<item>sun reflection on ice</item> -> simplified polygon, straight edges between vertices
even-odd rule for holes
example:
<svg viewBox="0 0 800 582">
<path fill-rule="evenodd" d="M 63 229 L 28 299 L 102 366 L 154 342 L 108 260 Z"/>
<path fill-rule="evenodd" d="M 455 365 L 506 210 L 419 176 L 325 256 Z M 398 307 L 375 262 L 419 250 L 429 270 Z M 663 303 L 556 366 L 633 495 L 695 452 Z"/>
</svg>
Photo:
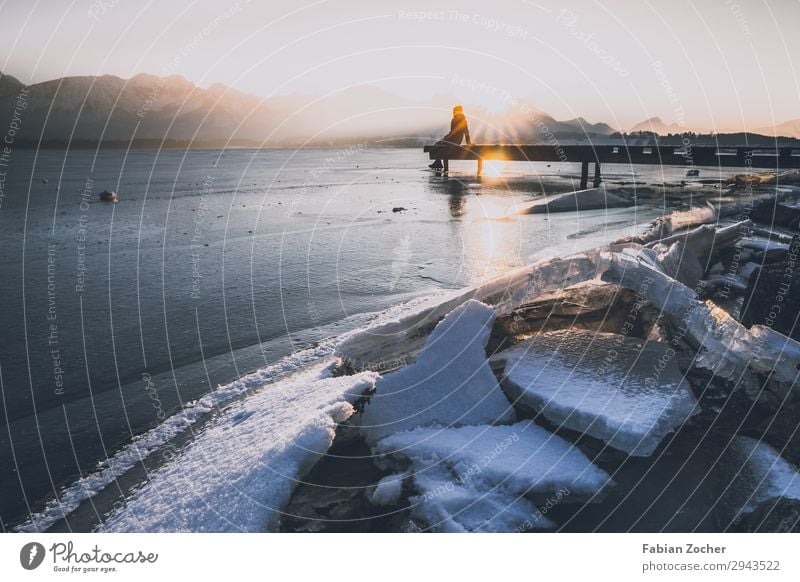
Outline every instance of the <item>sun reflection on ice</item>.
<svg viewBox="0 0 800 582">
<path fill-rule="evenodd" d="M 482 197 L 478 197 L 469 201 L 464 217 L 462 239 L 464 262 L 470 284 L 478 284 L 501 275 L 522 265 L 521 249 L 522 239 L 522 224 L 518 218 L 508 216 L 506 212 L 507 204 L 501 204 Z"/>
<path fill-rule="evenodd" d="M 506 165 L 506 162 L 501 160 L 488 160 L 483 162 L 482 175 L 488 177 L 498 177 L 502 175 Z"/>
</svg>

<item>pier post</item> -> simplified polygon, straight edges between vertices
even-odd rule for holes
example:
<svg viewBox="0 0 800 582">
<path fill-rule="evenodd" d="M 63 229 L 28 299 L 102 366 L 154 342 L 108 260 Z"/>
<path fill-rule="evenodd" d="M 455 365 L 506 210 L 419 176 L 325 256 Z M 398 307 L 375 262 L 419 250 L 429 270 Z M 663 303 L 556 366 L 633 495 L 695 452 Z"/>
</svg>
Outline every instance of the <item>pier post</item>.
<svg viewBox="0 0 800 582">
<path fill-rule="evenodd" d="M 483 164 L 483 160 L 480 158 L 478 158 L 477 163 L 477 175 L 479 178 L 482 174 Z"/>
<path fill-rule="evenodd" d="M 580 189 L 582 190 L 587 188 L 588 184 L 588 166 L 589 162 L 586 161 L 582 162 L 581 170 Z"/>
<path fill-rule="evenodd" d="M 601 166 L 598 160 L 595 163 L 593 185 L 594 188 L 598 188 L 601 183 Z"/>
</svg>

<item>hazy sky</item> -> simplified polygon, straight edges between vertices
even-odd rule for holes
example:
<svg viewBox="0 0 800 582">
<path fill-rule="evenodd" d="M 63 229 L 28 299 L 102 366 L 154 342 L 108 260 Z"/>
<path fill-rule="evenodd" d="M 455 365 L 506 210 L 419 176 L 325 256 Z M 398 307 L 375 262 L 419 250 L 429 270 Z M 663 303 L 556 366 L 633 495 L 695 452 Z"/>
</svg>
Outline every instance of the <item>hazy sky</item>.
<svg viewBox="0 0 800 582">
<path fill-rule="evenodd" d="M 328 93 L 353 84 L 371 84 L 421 102 L 437 95 L 452 95 L 458 100 L 503 111 L 514 98 L 525 100 L 561 119 L 579 116 L 625 128 L 648 117 L 716 129 L 759 127 L 800 117 L 800 74 L 792 57 L 800 62 L 800 0 L 646 0 L 616 1 L 568 0 L 418 1 L 282 0 L 225 2 L 205 0 L 136 1 L 128 0 L 0 0 L 0 69 L 29 83 L 70 75 L 114 74 L 126 78 L 138 73 L 179 74 L 204 87 L 218 81 L 256 95 Z"/>
</svg>

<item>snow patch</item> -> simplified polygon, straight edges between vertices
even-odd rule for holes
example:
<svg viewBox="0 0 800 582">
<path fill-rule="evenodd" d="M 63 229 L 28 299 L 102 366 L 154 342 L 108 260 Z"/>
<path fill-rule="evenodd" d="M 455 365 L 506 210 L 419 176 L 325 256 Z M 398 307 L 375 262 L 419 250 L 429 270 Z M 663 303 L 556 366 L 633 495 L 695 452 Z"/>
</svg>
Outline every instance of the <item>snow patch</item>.
<svg viewBox="0 0 800 582">
<path fill-rule="evenodd" d="M 355 412 L 352 404 L 364 393 L 373 389 L 379 376 L 372 372 L 330 379 L 328 366 L 320 364 L 309 370 L 276 383 L 239 402 L 234 403 L 212 422 L 170 463 L 154 473 L 151 480 L 132 496 L 123 508 L 114 513 L 99 527 L 99 531 L 120 532 L 170 532 L 181 531 L 202 532 L 275 530 L 279 524 L 280 512 L 298 481 L 328 449 L 333 441 L 336 424 L 349 418 Z"/>
<path fill-rule="evenodd" d="M 331 351 L 331 344 L 322 344 L 317 347 L 302 351 L 284 358 L 277 363 L 266 367 L 216 389 L 198 400 L 186 404 L 181 411 L 171 416 L 158 426 L 136 437 L 105 462 L 99 465 L 98 470 L 81 478 L 61 492 L 58 498 L 49 502 L 41 512 L 36 513 L 25 523 L 15 529 L 21 532 L 41 532 L 76 509 L 80 504 L 96 495 L 147 457 L 201 419 L 212 410 L 241 396 L 329 356 Z"/>
</svg>

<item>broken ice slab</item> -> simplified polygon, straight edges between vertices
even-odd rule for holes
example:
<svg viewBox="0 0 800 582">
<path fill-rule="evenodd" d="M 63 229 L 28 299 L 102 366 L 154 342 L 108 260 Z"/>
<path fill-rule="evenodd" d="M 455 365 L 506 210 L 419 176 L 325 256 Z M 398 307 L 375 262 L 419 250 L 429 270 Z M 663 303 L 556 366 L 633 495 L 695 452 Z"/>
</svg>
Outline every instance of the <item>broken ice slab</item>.
<svg viewBox="0 0 800 582">
<path fill-rule="evenodd" d="M 733 294 L 745 295 L 747 288 L 747 281 L 737 274 L 729 273 L 725 274 L 710 275 L 703 280 L 703 288 L 706 294 L 711 294 L 720 290 L 724 295 Z"/>
<path fill-rule="evenodd" d="M 659 241 L 672 234 L 690 227 L 694 227 L 705 224 L 715 223 L 719 220 L 720 212 L 711 203 L 706 203 L 706 205 L 692 208 L 684 211 L 674 211 L 667 215 L 659 217 L 651 223 L 651 227 L 643 232 L 617 240 L 613 244 L 637 243 L 644 244 Z"/>
<path fill-rule="evenodd" d="M 695 365 L 705 368 L 726 379 L 738 378 L 749 367 L 756 373 L 768 376 L 782 393 L 795 390 L 800 356 L 800 343 L 764 326 L 755 325 L 749 330 L 711 303 L 698 302 L 697 293 L 663 272 L 642 247 L 631 242 L 602 248 L 559 259 L 547 260 L 515 271 L 457 296 L 394 321 L 351 333 L 336 346 L 336 354 L 355 369 L 372 369 L 385 370 L 398 362 L 407 362 L 415 356 L 437 321 L 456 307 L 469 299 L 477 299 L 494 306 L 497 316 L 503 316 L 549 292 L 559 291 L 593 279 L 630 289 L 655 308 L 676 327 L 678 338 L 687 342 L 697 350 Z M 733 229 L 726 236 L 739 236 Z"/>
<path fill-rule="evenodd" d="M 494 319 L 494 309 L 475 300 L 470 300 L 452 311 L 439 323 L 430 335 L 414 363 L 383 377 L 376 386 L 376 392 L 364 414 L 355 420 L 370 445 L 390 434 L 426 425 L 455 426 L 514 421 L 513 409 L 500 388 L 486 358 L 485 349 Z"/>
<path fill-rule="evenodd" d="M 650 242 L 646 246 L 651 248 L 657 245 L 664 245 L 668 246 L 679 241 L 683 242 L 688 250 L 694 253 L 697 257 L 706 258 L 711 255 L 713 251 L 731 245 L 745 234 L 749 232 L 753 225 L 752 220 L 745 220 L 718 229 L 713 225 L 706 224 L 689 231 L 678 233 L 665 238 Z"/>
<path fill-rule="evenodd" d="M 791 244 L 793 238 L 793 234 L 789 234 L 789 232 L 780 232 L 775 228 L 769 228 L 756 225 L 752 230 L 752 234 L 759 237 L 784 243 Z"/>
<path fill-rule="evenodd" d="M 755 236 L 749 236 L 747 237 L 743 237 L 740 243 L 741 247 L 759 251 L 767 252 L 772 251 L 784 251 L 788 253 L 790 249 L 789 243 L 773 241 L 766 238 Z"/>
<path fill-rule="evenodd" d="M 414 483 L 419 495 L 411 500 L 414 505 L 414 517 L 421 519 L 434 529 L 449 531 L 508 531 L 521 528 L 539 528 L 551 525 L 531 502 L 540 504 L 600 500 L 613 483 L 606 472 L 592 464 L 582 452 L 570 443 L 529 421 L 507 426 L 474 426 L 448 429 L 420 428 L 386 437 L 377 446 L 377 453 L 385 456 L 399 465 L 409 465 Z"/>
<path fill-rule="evenodd" d="M 662 219 L 669 224 L 669 233 L 673 233 L 686 228 L 696 226 L 703 224 L 716 223 L 719 218 L 719 212 L 711 203 L 708 202 L 703 206 L 694 207 L 683 211 L 674 211 Z"/>
<path fill-rule="evenodd" d="M 420 472 L 415 478 L 415 485 L 420 494 L 411 498 L 412 508 L 411 516 L 414 521 L 420 522 L 427 531 L 451 533 L 479 532 L 488 533 L 498 533 L 519 532 L 537 529 L 552 529 L 556 527 L 531 501 L 519 495 L 509 494 L 502 490 L 497 490 L 478 488 L 454 480 L 450 471 L 445 467 L 433 466 L 424 472 Z"/>
<path fill-rule="evenodd" d="M 744 280 L 748 280 L 750 276 L 755 270 L 755 269 L 760 268 L 761 264 L 754 262 L 747 262 L 739 271 L 738 275 L 744 279 Z"/>
<path fill-rule="evenodd" d="M 796 467 L 781 457 L 776 450 L 764 442 L 745 436 L 737 436 L 734 445 L 739 455 L 746 457 L 744 463 L 740 464 L 750 480 L 752 490 L 749 508 L 764 500 L 777 497 L 784 497 L 794 499 L 800 499 L 800 475 Z"/>
<path fill-rule="evenodd" d="M 415 357 L 437 322 L 451 311 L 468 300 L 475 299 L 493 306 L 498 316 L 509 313 L 522 304 L 544 293 L 563 289 L 572 285 L 592 279 L 602 271 L 598 259 L 600 252 L 596 250 L 568 257 L 543 261 L 517 270 L 441 302 L 397 319 L 347 334 L 335 348 L 336 355 L 356 370 L 370 369 L 384 371 L 396 368 L 398 363 L 405 364 Z"/>
<path fill-rule="evenodd" d="M 675 360 L 676 352 L 665 343 L 647 342 L 617 334 L 572 330 L 546 333 L 520 343 L 494 357 L 491 361 L 504 365 L 504 385 L 512 398 L 534 409 L 555 424 L 595 437 L 612 447 L 634 456 L 650 456 L 666 435 L 684 422 L 694 412 L 696 401 Z"/>
<path fill-rule="evenodd" d="M 800 344 L 772 329 L 761 325 L 754 325 L 749 330 L 733 319 L 723 310 L 712 303 L 698 301 L 696 293 L 679 282 L 635 257 L 624 253 L 609 252 L 600 254 L 608 258 L 608 262 L 601 276 L 601 280 L 634 290 L 645 300 L 649 302 L 676 326 L 678 336 L 698 349 L 694 365 L 711 371 L 715 374 L 728 379 L 740 378 L 748 367 L 760 374 L 770 375 L 770 386 L 781 391 L 780 398 L 795 388 L 800 358 Z"/>
<path fill-rule="evenodd" d="M 697 256 L 691 251 L 686 248 L 682 241 L 678 240 L 670 246 L 662 245 L 667 248 L 658 253 L 656 257 L 656 264 L 661 271 L 692 289 L 696 288 L 704 273 L 704 269 Z M 642 255 L 646 256 L 646 249 L 641 250 Z"/>
<path fill-rule="evenodd" d="M 400 500 L 402 493 L 404 480 L 409 476 L 409 471 L 398 473 L 394 473 L 382 478 L 376 486 L 370 497 L 372 503 L 379 506 L 387 506 L 396 504 Z"/>
<path fill-rule="evenodd" d="M 795 466 L 784 458 L 773 448 L 764 442 L 742 435 L 733 438 L 718 464 L 724 469 L 728 469 L 731 473 L 720 499 L 723 506 L 729 508 L 733 516 L 731 523 L 739 516 L 753 511 L 759 504 L 772 499 L 784 498 L 800 500 L 800 474 Z"/>
</svg>

